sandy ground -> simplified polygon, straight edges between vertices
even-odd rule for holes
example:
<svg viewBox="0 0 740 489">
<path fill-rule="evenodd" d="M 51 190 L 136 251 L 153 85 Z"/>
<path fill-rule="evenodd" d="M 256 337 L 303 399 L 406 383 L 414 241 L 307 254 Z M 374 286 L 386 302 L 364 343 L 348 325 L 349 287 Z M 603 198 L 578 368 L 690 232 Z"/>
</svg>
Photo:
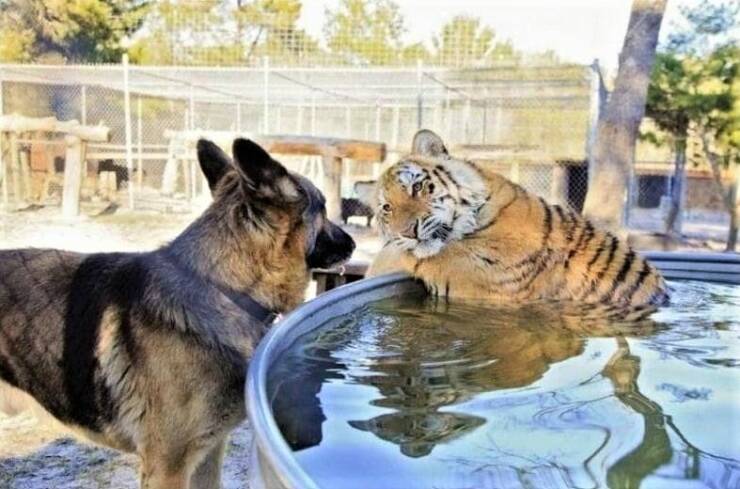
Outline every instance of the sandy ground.
<svg viewBox="0 0 740 489">
<path fill-rule="evenodd" d="M 125 489 L 137 487 L 138 458 L 95 446 L 77 440 L 54 423 L 38 419 L 29 410 L 14 416 L 10 416 L 0 413 L 0 489 L 99 489 L 106 488 Z M 85 252 L 110 251 L 143 251 L 153 249 L 171 240 L 194 219 L 195 214 L 132 213 L 120 210 L 111 215 L 67 220 L 60 219 L 58 207 L 25 212 L 0 213 L 0 248 L 34 247 L 39 248 L 50 247 Z M 223 484 L 226 489 L 247 488 L 249 452 L 251 443 L 251 433 L 246 421 L 232 434 L 224 470 Z M 361 259 L 369 259 L 380 243 L 367 228 L 351 224 L 347 228 L 355 237 L 359 245 L 354 257 Z M 86 212 L 91 214 L 99 210 L 87 208 Z"/>
</svg>

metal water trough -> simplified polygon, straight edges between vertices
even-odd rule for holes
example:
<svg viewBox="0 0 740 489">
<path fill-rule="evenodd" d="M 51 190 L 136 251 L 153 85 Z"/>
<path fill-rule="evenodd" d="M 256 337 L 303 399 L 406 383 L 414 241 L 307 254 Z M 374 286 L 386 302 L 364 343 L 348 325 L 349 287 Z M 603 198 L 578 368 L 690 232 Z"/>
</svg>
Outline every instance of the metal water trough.
<svg viewBox="0 0 740 489">
<path fill-rule="evenodd" d="M 301 306 L 273 328 L 261 343 L 250 364 L 246 390 L 247 407 L 254 436 L 250 474 L 250 489 L 320 489 L 299 465 L 290 448 L 282 436 L 271 412 L 271 403 L 267 393 L 267 373 L 274 361 L 302 335 L 320 326 L 335 317 L 346 314 L 370 302 L 407 294 L 424 294 L 424 289 L 421 284 L 402 274 L 394 274 L 369 279 L 365 279 L 339 287 L 323 294 Z M 670 280 L 696 280 L 734 284 L 740 284 L 740 254 L 651 252 L 645 254 Z"/>
</svg>

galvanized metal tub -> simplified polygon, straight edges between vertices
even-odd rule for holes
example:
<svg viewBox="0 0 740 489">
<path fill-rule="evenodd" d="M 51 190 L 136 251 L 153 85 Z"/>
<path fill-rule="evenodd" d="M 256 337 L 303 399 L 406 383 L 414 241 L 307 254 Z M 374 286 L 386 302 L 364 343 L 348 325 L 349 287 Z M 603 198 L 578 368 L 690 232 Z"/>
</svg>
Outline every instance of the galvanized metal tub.
<svg viewBox="0 0 740 489">
<path fill-rule="evenodd" d="M 301 467 L 283 438 L 273 417 L 267 391 L 267 372 L 280 354 L 291 346 L 297 338 L 338 316 L 346 314 L 370 302 L 401 295 L 425 293 L 422 285 L 403 274 L 394 274 L 360 281 L 334 289 L 301 306 L 273 328 L 260 345 L 251 362 L 247 381 L 246 396 L 250 423 L 254 434 L 250 472 L 250 489 L 320 489 Z M 644 254 L 671 280 L 696 280 L 740 284 L 740 255 L 712 253 L 673 253 L 655 252 Z"/>
</svg>

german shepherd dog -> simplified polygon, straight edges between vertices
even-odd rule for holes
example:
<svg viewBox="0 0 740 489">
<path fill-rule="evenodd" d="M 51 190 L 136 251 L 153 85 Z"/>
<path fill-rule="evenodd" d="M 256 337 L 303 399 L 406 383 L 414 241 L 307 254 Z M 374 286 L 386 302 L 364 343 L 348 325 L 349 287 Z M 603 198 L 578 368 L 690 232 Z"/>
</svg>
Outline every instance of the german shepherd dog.
<svg viewBox="0 0 740 489">
<path fill-rule="evenodd" d="M 289 172 L 253 141 L 238 139 L 233 142 L 233 160 L 210 141 L 198 141 L 198 158 L 215 200 L 207 210 L 171 243 L 153 252 L 81 254 L 57 250 L 27 249 L 0 251 L 0 379 L 17 391 L 25 391 L 54 417 L 95 442 L 141 455 L 141 487 L 149 489 L 179 488 L 208 489 L 220 487 L 220 472 L 228 433 L 246 417 L 243 395 L 246 365 L 275 314 L 291 310 L 303 300 L 312 268 L 333 266 L 349 258 L 355 246 L 352 238 L 326 218 L 323 196 L 307 179 Z"/>
</svg>

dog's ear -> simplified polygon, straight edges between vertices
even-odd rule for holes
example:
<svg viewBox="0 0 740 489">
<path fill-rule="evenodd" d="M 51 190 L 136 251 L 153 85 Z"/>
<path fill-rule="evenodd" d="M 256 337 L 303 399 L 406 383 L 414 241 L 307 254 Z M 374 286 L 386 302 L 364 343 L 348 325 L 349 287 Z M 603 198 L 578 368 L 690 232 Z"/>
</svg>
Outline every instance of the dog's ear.
<svg viewBox="0 0 740 489">
<path fill-rule="evenodd" d="M 247 139 L 239 138 L 234 141 L 233 146 L 233 153 L 236 169 L 249 184 L 256 190 L 267 188 L 273 188 L 280 185 L 282 179 L 288 175 L 287 170 L 278 162 L 273 159 L 264 149 L 254 142 Z"/>
<path fill-rule="evenodd" d="M 225 152 L 213 142 L 205 139 L 200 139 L 197 143 L 197 157 L 202 170 L 208 182 L 209 187 L 212 193 L 221 179 L 231 167 L 231 160 Z"/>
<path fill-rule="evenodd" d="M 437 157 L 449 154 L 440 136 L 428 129 L 422 129 L 415 134 L 412 144 L 412 153 L 426 156 Z"/>
</svg>

